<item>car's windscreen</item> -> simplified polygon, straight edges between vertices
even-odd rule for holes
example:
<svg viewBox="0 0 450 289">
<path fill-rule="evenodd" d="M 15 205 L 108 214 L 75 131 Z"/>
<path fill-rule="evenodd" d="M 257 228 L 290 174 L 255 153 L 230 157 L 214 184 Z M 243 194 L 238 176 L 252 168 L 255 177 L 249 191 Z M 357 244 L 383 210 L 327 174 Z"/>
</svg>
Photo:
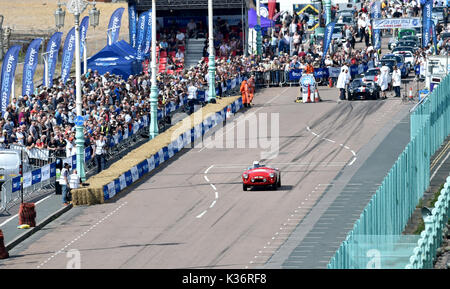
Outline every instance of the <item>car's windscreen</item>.
<svg viewBox="0 0 450 289">
<path fill-rule="evenodd" d="M 369 70 L 363 75 L 368 76 L 374 76 L 378 74 L 378 70 L 372 69 L 373 70 Z"/>
<path fill-rule="evenodd" d="M 356 79 L 350 84 L 355 87 L 357 86 L 360 86 L 364 84 L 362 80 L 363 79 Z"/>
<path fill-rule="evenodd" d="M 20 159 L 18 154 L 10 153 L 0 153 L 0 169 L 14 169 L 19 167 L 20 163 Z"/>
</svg>

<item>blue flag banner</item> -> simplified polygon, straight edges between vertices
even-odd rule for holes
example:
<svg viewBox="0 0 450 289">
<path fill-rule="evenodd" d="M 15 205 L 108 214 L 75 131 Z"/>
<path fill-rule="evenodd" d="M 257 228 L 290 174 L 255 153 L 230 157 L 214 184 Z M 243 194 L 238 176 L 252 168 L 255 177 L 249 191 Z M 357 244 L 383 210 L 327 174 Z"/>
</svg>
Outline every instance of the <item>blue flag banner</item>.
<svg viewBox="0 0 450 289">
<path fill-rule="evenodd" d="M 64 44 L 62 57 L 61 74 L 61 79 L 64 84 L 65 84 L 70 74 L 70 71 L 73 59 L 75 47 L 75 28 L 73 27 L 68 33 L 65 40 Z"/>
<path fill-rule="evenodd" d="M 335 26 L 335 22 L 331 22 L 326 26 L 323 42 L 323 50 L 322 61 L 323 61 L 327 54 L 328 49 L 331 42 L 333 31 Z"/>
<path fill-rule="evenodd" d="M 84 57 L 83 56 L 84 47 L 86 42 L 87 33 L 89 22 L 89 16 L 85 16 L 82 20 L 80 26 L 80 58 Z"/>
<path fill-rule="evenodd" d="M 29 95 L 33 93 L 34 87 L 33 80 L 38 60 L 38 55 L 40 47 L 42 42 L 42 38 L 37 38 L 32 41 L 28 47 L 24 63 L 23 71 L 22 90 L 22 95 Z"/>
<path fill-rule="evenodd" d="M 296 69 L 289 71 L 289 73 L 288 78 L 290 82 L 295 81 L 299 81 L 302 75 L 302 70 L 300 69 Z"/>
<path fill-rule="evenodd" d="M 430 33 L 431 23 L 432 10 L 433 4 L 433 0 L 427 0 L 425 4 L 422 7 L 422 17 L 423 21 L 422 26 L 423 26 L 422 39 L 422 48 L 426 47 L 429 43 L 431 39 Z"/>
<path fill-rule="evenodd" d="M 110 37 L 109 45 L 113 44 L 119 40 L 119 35 L 121 23 L 122 15 L 124 11 L 124 8 L 120 8 L 116 9 L 111 16 L 108 27 L 108 29 Z"/>
<path fill-rule="evenodd" d="M 1 78 L 1 88 L 0 92 L 1 98 L 1 110 L 2 114 L 4 114 L 9 103 L 11 94 L 13 80 L 14 80 L 16 66 L 18 61 L 18 55 L 22 46 L 16 45 L 11 47 L 10 47 L 5 56 L 3 60 Z"/>
<path fill-rule="evenodd" d="M 149 53 L 151 44 L 152 32 L 152 12 L 151 8 L 148 12 L 147 21 L 146 35 L 145 38 L 146 39 L 144 53 L 145 54 Z"/>
<path fill-rule="evenodd" d="M 377 2 L 372 3 L 371 8 L 372 19 L 377 19 L 381 18 L 381 5 L 380 1 L 375 1 Z M 381 48 L 381 40 L 380 29 L 373 29 L 373 34 L 372 32 L 373 38 L 373 46 L 375 50 L 377 50 Z"/>
<path fill-rule="evenodd" d="M 142 60 L 143 56 L 142 57 L 143 50 L 144 38 L 146 34 L 147 25 L 148 11 L 147 12 L 143 12 L 139 17 L 138 25 L 137 40 L 137 58 Z"/>
<path fill-rule="evenodd" d="M 128 9 L 129 25 L 129 31 L 130 45 L 134 48 L 136 48 L 137 42 L 137 18 L 136 9 L 135 5 L 129 5 Z"/>
<path fill-rule="evenodd" d="M 43 80 L 43 86 L 50 87 L 53 85 L 53 77 L 58 57 L 58 54 L 60 47 L 62 35 L 64 33 L 60 32 L 55 32 L 50 39 L 47 45 L 47 51 L 46 49 L 47 57 L 47 62 L 48 72 L 45 68 L 44 76 L 46 76 Z"/>
<path fill-rule="evenodd" d="M 438 52 L 437 47 L 437 38 L 435 25 L 434 21 L 431 21 L 432 38 L 433 40 L 435 54 L 439 53 Z"/>
</svg>

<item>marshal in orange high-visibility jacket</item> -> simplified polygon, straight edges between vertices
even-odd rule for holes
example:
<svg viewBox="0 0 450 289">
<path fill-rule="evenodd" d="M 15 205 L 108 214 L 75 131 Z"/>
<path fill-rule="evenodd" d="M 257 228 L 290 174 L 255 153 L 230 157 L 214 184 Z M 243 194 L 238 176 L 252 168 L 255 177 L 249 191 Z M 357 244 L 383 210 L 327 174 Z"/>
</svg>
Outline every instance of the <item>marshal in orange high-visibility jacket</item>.
<svg viewBox="0 0 450 289">
<path fill-rule="evenodd" d="M 245 107 L 249 107 L 250 103 L 249 105 L 248 88 L 248 83 L 247 78 L 244 78 L 244 79 L 241 84 L 240 89 L 241 95 L 242 93 L 242 98 L 243 106 Z"/>
</svg>

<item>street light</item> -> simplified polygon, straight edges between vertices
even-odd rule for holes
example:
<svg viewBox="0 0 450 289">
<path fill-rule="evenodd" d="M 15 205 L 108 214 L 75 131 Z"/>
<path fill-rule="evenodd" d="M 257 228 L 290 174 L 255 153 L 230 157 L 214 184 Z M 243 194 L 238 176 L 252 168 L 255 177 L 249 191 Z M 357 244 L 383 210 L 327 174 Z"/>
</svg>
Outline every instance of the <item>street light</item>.
<svg viewBox="0 0 450 289">
<path fill-rule="evenodd" d="M 65 12 L 61 9 L 61 5 L 65 5 L 69 12 L 74 15 L 75 33 L 75 59 L 76 67 L 75 71 L 76 77 L 76 112 L 77 116 L 76 121 L 76 157 L 77 172 L 83 182 L 86 180 L 84 157 L 84 129 L 82 111 L 81 67 L 80 54 L 80 16 L 86 8 L 88 4 L 92 4 L 94 7 L 88 14 L 93 16 L 91 26 L 96 27 L 98 24 L 99 16 L 99 12 L 95 7 L 95 1 L 91 3 L 84 0 L 71 0 L 66 4 L 61 4 L 58 0 L 58 8 L 55 12 L 55 21 L 58 28 L 62 27 L 64 23 Z"/>
<path fill-rule="evenodd" d="M 215 79 L 215 73 L 216 69 L 215 64 L 215 50 L 214 46 L 213 17 L 213 5 L 212 0 L 208 0 L 208 17 L 209 39 L 209 59 L 208 63 L 209 71 L 209 89 L 208 102 L 211 103 L 216 103 Z"/>
<path fill-rule="evenodd" d="M 156 65 L 156 5 L 155 0 L 152 0 L 152 14 L 151 12 L 152 21 L 151 58 L 151 83 L 150 106 L 150 122 L 149 131 L 150 139 L 155 138 L 159 133 L 157 114 L 158 93 L 158 89 L 156 79 L 156 72 L 157 74 Z"/>
</svg>

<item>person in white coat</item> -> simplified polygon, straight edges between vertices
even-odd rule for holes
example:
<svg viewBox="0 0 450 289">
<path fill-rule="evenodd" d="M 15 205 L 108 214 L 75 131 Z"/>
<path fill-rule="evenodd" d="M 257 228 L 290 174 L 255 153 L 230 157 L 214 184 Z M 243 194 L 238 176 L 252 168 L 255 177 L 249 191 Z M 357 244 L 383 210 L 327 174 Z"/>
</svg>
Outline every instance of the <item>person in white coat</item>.
<svg viewBox="0 0 450 289">
<path fill-rule="evenodd" d="M 395 93 L 395 97 L 400 97 L 401 78 L 401 72 L 395 64 L 393 71 L 392 78 L 393 86 Z"/>
<path fill-rule="evenodd" d="M 346 88 L 349 83 L 350 79 L 348 71 L 348 68 L 344 65 L 341 69 L 341 71 L 338 77 L 336 87 L 340 89 L 340 100 L 345 100 L 345 92 Z"/>
<path fill-rule="evenodd" d="M 379 71 L 378 80 L 377 78 L 377 83 L 380 87 L 382 92 L 382 96 L 385 100 L 387 98 L 386 93 L 387 89 L 388 91 L 389 83 L 389 68 L 386 66 L 382 66 L 380 70 Z"/>
</svg>

